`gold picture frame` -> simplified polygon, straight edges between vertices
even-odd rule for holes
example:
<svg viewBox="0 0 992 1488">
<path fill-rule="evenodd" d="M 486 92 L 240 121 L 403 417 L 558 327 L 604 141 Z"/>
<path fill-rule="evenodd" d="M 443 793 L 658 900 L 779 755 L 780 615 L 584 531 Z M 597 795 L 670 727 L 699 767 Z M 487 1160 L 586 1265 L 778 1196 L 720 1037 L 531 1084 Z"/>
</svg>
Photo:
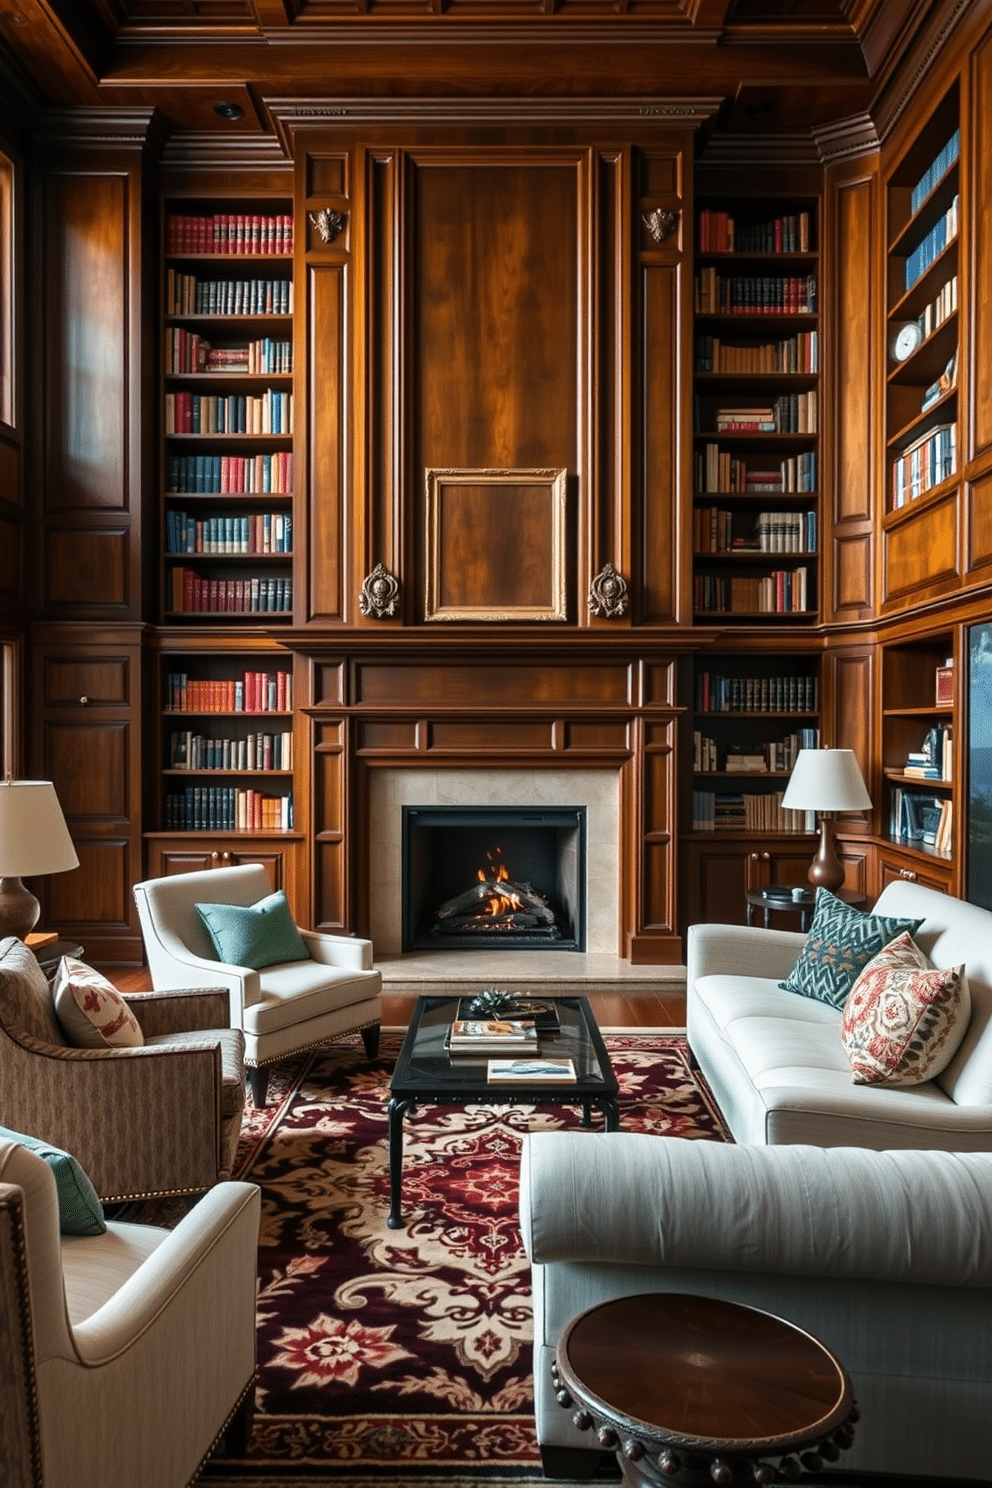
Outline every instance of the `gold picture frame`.
<svg viewBox="0 0 992 1488">
<path fill-rule="evenodd" d="M 444 622 L 566 621 L 567 617 L 566 553 L 567 469 L 426 469 L 425 564 L 425 620 Z"/>
</svg>

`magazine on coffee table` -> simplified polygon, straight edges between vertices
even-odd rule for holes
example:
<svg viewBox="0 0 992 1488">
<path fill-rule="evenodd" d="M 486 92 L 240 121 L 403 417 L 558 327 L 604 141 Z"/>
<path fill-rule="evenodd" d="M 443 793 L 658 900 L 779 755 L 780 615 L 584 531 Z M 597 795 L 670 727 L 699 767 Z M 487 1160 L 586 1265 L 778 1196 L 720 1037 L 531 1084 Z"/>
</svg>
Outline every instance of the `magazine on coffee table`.
<svg viewBox="0 0 992 1488">
<path fill-rule="evenodd" d="M 456 1019 L 452 1024 L 446 1043 L 449 1054 L 479 1056 L 490 1053 L 506 1053 L 537 1054 L 539 1045 L 536 1027 L 532 1021 L 511 1019 Z"/>
<path fill-rule="evenodd" d="M 571 1058 L 522 1057 L 514 1059 L 489 1059 L 488 1064 L 487 1082 L 495 1084 L 499 1083 L 529 1085 L 552 1084 L 571 1084 L 576 1082 L 575 1066 Z"/>
</svg>

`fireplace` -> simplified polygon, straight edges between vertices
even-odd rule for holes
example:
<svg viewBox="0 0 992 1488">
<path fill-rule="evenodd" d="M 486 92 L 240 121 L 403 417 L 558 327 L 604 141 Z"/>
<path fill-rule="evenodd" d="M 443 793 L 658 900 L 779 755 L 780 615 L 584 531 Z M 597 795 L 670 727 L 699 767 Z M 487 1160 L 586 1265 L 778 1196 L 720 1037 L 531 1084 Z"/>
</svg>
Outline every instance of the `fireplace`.
<svg viewBox="0 0 992 1488">
<path fill-rule="evenodd" d="M 402 913 L 404 950 L 491 949 L 495 947 L 580 951 L 586 949 L 586 808 L 578 806 L 521 807 L 404 805 L 402 809 Z"/>
</svg>

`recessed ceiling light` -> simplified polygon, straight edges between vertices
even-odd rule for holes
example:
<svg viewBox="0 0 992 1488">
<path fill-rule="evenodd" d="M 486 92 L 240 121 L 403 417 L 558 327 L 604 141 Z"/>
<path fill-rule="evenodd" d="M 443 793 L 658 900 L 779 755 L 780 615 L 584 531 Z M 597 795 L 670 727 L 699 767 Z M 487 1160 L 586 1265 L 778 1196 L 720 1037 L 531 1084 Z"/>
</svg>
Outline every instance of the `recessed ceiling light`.
<svg viewBox="0 0 992 1488">
<path fill-rule="evenodd" d="M 230 120 L 235 120 L 242 117 L 244 111 L 238 104 L 228 101 L 219 101 L 214 106 L 214 112 L 223 118 Z"/>
</svg>

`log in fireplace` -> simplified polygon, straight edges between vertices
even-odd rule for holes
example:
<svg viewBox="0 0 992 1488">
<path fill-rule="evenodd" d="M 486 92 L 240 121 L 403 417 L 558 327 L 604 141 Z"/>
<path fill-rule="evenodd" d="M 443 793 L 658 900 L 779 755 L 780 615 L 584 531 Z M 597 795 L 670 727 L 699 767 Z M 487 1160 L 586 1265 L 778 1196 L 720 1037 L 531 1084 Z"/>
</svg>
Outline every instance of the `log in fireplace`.
<svg viewBox="0 0 992 1488">
<path fill-rule="evenodd" d="M 586 807 L 444 807 L 403 805 L 402 846 L 403 950 L 520 948 L 581 951 L 585 949 L 586 861 Z"/>
</svg>

